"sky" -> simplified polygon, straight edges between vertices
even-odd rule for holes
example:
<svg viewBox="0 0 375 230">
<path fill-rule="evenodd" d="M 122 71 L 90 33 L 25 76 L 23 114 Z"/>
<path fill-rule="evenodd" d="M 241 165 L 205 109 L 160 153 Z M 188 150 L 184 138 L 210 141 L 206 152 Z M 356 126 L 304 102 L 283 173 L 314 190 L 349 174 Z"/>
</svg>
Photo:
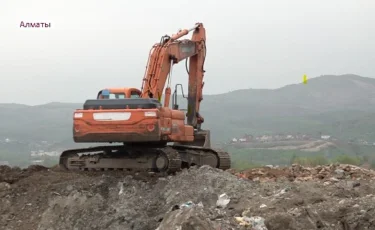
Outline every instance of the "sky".
<svg viewBox="0 0 375 230">
<path fill-rule="evenodd" d="M 141 87 L 143 77 L 150 49 L 165 34 L 171 35 L 184 28 L 190 28 L 197 22 L 202 22 L 206 28 L 207 40 L 207 52 L 204 94 L 220 94 L 238 89 L 255 88 L 267 88 L 271 89 L 302 82 L 303 75 L 307 74 L 309 78 L 327 74 L 356 74 L 366 77 L 375 77 L 373 66 L 375 59 L 375 23 L 375 0 L 263 0 L 203 1 L 193 0 L 185 1 L 163 0 L 154 1 L 102 0 L 32 0 L 0 0 L 0 103 L 19 103 L 33 105 L 51 102 L 83 102 L 87 99 L 95 98 L 100 89 L 108 87 Z M 185 62 L 181 62 L 173 67 L 172 84 L 182 83 L 187 90 L 188 79 L 185 68 Z M 40 22 L 51 23 L 51 28 L 20 28 L 21 21 L 33 23 Z M 183 38 L 190 38 L 190 34 Z"/>
</svg>

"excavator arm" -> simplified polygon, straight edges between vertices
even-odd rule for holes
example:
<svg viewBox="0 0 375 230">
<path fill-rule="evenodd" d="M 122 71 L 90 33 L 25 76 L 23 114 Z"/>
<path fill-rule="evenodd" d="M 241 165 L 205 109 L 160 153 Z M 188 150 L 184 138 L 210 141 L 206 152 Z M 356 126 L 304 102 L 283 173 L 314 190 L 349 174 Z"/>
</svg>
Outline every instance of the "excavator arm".
<svg viewBox="0 0 375 230">
<path fill-rule="evenodd" d="M 170 37 L 166 35 L 162 37 L 161 42 L 154 45 L 150 53 L 145 75 L 143 80 L 141 98 L 156 98 L 160 101 L 165 87 L 165 92 L 164 107 L 169 107 L 171 92 L 170 83 L 171 85 L 171 75 L 173 65 L 178 63 L 183 60 L 189 58 L 188 102 L 187 123 L 195 128 L 200 128 L 200 124 L 205 120 L 200 116 L 199 111 L 200 103 L 202 99 L 202 96 L 204 69 L 203 70 L 206 53 L 206 34 L 205 29 L 202 23 L 197 23 L 193 28 L 181 30 L 176 34 Z M 191 39 L 177 40 L 180 38 L 188 34 L 190 31 L 194 31 Z"/>
</svg>

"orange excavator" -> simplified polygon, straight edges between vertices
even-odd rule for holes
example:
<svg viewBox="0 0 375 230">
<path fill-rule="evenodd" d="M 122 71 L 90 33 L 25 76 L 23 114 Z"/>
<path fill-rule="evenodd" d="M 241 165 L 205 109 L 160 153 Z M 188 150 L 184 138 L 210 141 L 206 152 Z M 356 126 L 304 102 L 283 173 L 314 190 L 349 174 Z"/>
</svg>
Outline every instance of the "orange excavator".
<svg viewBox="0 0 375 230">
<path fill-rule="evenodd" d="M 118 145 L 109 145 L 67 150 L 60 155 L 60 166 L 68 170 L 127 170 L 172 173 L 194 165 L 207 165 L 225 170 L 230 168 L 231 161 L 228 153 L 212 149 L 210 139 L 210 131 L 200 128 L 204 120 L 199 112 L 202 99 L 203 80 L 206 55 L 206 32 L 202 23 L 197 23 L 193 28 L 181 30 L 176 34 L 171 36 L 166 35 L 162 37 L 160 42 L 154 45 L 151 49 L 141 89 L 133 88 L 107 88 L 99 91 L 96 99 L 86 101 L 81 109 L 75 110 L 73 120 L 73 138 L 76 143 L 122 143 Z M 182 93 L 183 98 L 187 98 L 187 109 L 181 111 L 177 102 L 178 96 L 178 85 L 182 88 L 182 84 L 176 84 L 173 95 L 171 93 L 171 75 L 173 65 L 179 63 L 184 60 L 189 61 L 188 76 L 188 93 L 187 97 Z M 179 39 L 192 31 L 192 39 Z M 164 95 L 164 104 L 160 102 Z M 172 96 L 172 108 L 169 107 Z"/>
</svg>

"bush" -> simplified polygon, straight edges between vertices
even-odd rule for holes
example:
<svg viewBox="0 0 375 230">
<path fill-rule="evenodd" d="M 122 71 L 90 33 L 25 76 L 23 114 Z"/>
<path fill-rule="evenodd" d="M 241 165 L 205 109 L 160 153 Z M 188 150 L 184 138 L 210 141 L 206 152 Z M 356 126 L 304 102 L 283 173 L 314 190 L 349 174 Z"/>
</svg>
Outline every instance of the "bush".
<svg viewBox="0 0 375 230">
<path fill-rule="evenodd" d="M 337 157 L 336 157 L 334 161 L 335 162 L 343 164 L 360 165 L 361 163 L 361 159 L 358 157 L 354 157 L 346 155 L 342 155 Z"/>
<path fill-rule="evenodd" d="M 298 164 L 305 166 L 314 167 L 320 165 L 324 165 L 329 163 L 328 159 L 327 159 L 323 156 L 315 156 L 317 157 L 312 157 L 308 158 L 308 157 L 303 158 L 299 157 L 294 158 L 294 159 L 293 163 Z"/>
</svg>

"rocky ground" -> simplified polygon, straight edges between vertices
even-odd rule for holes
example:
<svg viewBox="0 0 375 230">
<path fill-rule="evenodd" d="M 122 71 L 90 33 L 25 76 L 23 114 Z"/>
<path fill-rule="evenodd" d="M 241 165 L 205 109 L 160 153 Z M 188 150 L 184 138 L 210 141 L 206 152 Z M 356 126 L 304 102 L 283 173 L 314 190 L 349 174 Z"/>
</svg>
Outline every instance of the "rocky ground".
<svg viewBox="0 0 375 230">
<path fill-rule="evenodd" d="M 304 168 L 298 165 L 294 165 L 288 168 L 278 168 L 266 167 L 237 172 L 230 170 L 226 172 L 208 167 L 193 168 L 168 177 L 160 177 L 141 174 L 126 175 L 122 172 L 105 172 L 73 173 L 63 172 L 54 167 L 50 169 L 39 166 L 33 166 L 23 170 L 0 165 L 0 229 L 46 229 L 79 229 L 194 230 L 254 229 L 259 230 L 286 229 L 375 229 L 375 172 L 348 165 L 330 165 L 313 168 Z"/>
</svg>

